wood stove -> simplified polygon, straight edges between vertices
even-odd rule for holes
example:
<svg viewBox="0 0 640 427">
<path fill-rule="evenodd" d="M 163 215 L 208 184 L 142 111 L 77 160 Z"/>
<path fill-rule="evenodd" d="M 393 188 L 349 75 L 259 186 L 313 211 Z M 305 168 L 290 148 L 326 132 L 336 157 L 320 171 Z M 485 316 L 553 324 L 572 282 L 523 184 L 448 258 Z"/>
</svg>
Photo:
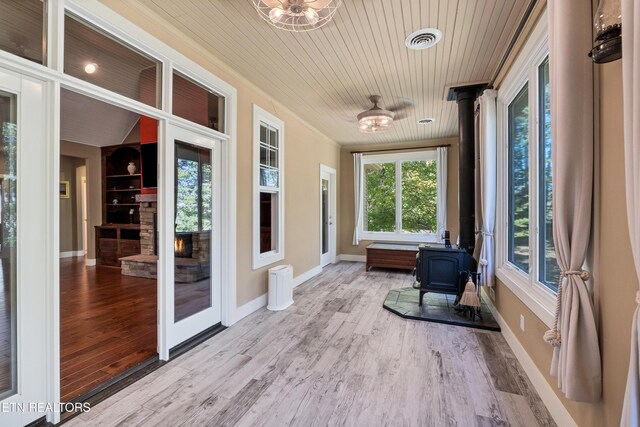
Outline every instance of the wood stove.
<svg viewBox="0 0 640 427">
<path fill-rule="evenodd" d="M 441 244 L 421 244 L 419 248 L 416 267 L 416 280 L 419 287 L 419 304 L 422 305 L 424 293 L 431 292 L 455 295 L 459 297 L 462 293 L 467 272 L 476 270 L 476 263 L 472 256 L 464 249 L 453 247 L 447 247 Z"/>
</svg>

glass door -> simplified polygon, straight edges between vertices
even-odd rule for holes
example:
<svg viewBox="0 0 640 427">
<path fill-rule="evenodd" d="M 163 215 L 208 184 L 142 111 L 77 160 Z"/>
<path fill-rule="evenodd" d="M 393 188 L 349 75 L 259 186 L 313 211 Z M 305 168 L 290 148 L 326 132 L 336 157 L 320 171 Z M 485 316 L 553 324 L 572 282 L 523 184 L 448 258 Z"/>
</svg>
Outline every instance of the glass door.
<svg viewBox="0 0 640 427">
<path fill-rule="evenodd" d="M 44 406 L 47 394 L 47 336 L 46 299 L 47 285 L 52 283 L 46 268 L 47 248 L 41 243 L 46 236 L 47 218 L 41 213 L 47 210 L 48 189 L 46 179 L 46 142 L 44 128 L 45 119 L 43 95 L 45 83 L 25 78 L 20 75 L 0 69 L 0 405 L 3 409 L 0 413 L 0 426 L 22 426 L 46 415 Z M 30 407 L 31 402 L 41 402 L 41 407 Z"/>
<path fill-rule="evenodd" d="M 170 347 L 174 347 L 195 335 L 220 322 L 221 318 L 219 227 L 219 169 L 217 159 L 216 141 L 185 129 L 171 126 L 170 132 L 173 148 L 173 243 L 172 306 Z"/>
</svg>

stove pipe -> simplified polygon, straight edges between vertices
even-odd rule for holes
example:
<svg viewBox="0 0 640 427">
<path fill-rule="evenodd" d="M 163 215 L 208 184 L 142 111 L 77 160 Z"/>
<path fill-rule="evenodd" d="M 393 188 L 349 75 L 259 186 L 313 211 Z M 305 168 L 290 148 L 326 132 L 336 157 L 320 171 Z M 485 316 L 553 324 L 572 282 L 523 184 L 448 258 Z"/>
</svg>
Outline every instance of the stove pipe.
<svg viewBox="0 0 640 427">
<path fill-rule="evenodd" d="M 474 106 L 476 98 L 486 86 L 485 84 L 478 85 L 455 87 L 450 89 L 448 99 L 455 100 L 458 106 L 459 132 L 459 247 L 466 250 L 469 254 L 473 254 L 475 242 L 475 127 Z"/>
</svg>

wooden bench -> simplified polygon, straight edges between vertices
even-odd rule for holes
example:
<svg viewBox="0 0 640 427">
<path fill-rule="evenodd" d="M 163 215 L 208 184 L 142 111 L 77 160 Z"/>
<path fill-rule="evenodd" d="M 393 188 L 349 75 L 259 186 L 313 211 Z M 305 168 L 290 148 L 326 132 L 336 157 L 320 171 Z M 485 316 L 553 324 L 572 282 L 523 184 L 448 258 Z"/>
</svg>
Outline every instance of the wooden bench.
<svg viewBox="0 0 640 427">
<path fill-rule="evenodd" d="M 397 244 L 373 243 L 366 247 L 366 271 L 373 267 L 378 267 L 394 269 L 409 270 L 413 270 L 416 265 L 416 256 L 418 253 L 418 244 Z"/>
</svg>

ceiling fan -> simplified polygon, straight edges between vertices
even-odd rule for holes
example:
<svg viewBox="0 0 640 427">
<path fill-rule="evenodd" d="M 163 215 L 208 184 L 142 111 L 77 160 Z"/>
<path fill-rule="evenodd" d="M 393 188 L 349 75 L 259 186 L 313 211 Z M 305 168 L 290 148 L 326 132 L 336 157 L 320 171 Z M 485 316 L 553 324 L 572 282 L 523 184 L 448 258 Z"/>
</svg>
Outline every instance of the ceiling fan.
<svg viewBox="0 0 640 427">
<path fill-rule="evenodd" d="M 373 95 L 368 98 L 374 105 L 368 110 L 364 111 L 357 115 L 358 124 L 361 132 L 370 133 L 375 133 L 387 130 L 389 129 L 395 120 L 399 120 L 404 118 L 407 116 L 402 113 L 409 108 L 413 107 L 413 102 L 407 99 L 401 99 L 401 104 L 385 109 L 379 107 L 378 103 L 380 102 L 381 96 L 377 95 Z"/>
</svg>

